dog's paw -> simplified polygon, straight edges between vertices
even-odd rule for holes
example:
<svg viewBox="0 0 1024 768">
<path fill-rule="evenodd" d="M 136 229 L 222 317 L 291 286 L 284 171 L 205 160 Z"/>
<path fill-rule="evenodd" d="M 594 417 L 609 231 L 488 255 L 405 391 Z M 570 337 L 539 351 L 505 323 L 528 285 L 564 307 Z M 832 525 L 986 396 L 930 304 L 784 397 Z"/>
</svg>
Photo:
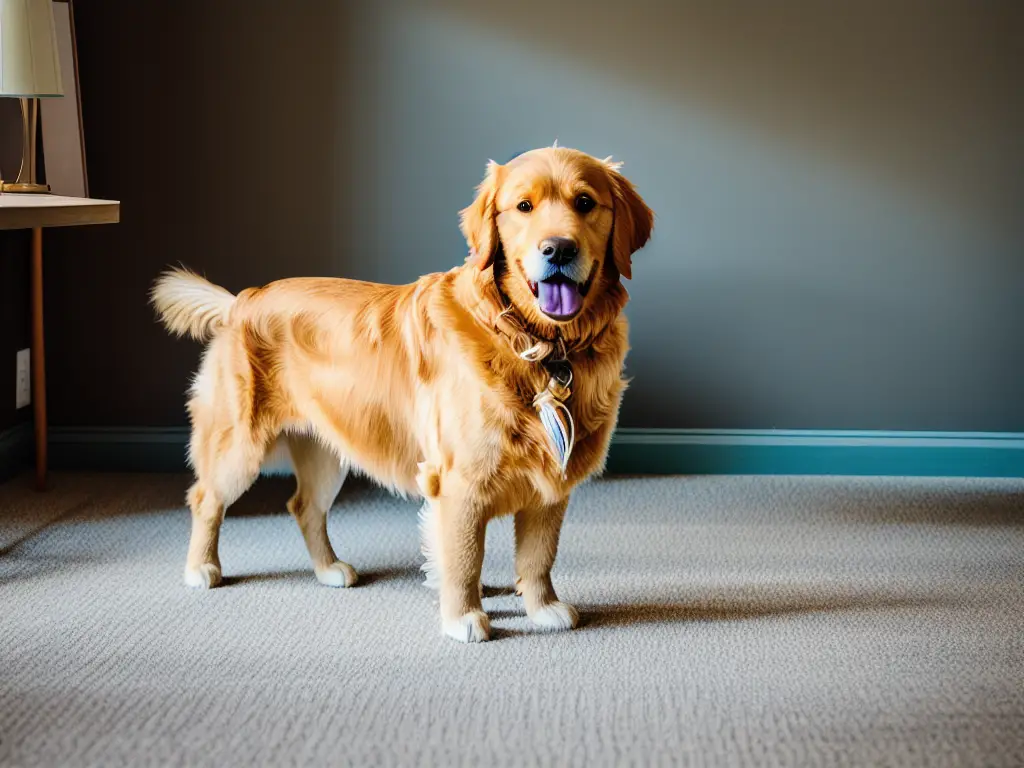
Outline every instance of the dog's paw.
<svg viewBox="0 0 1024 768">
<path fill-rule="evenodd" d="M 529 617 L 534 624 L 545 629 L 554 631 L 569 630 L 577 626 L 579 618 L 578 611 L 571 605 L 560 601 L 556 601 L 542 606 L 528 613 Z"/>
<path fill-rule="evenodd" d="M 207 563 L 195 568 L 190 568 L 186 567 L 184 574 L 184 582 L 188 587 L 202 589 L 211 589 L 219 585 L 222 580 L 222 576 L 220 567 L 211 563 Z"/>
<path fill-rule="evenodd" d="M 317 579 L 321 584 L 332 587 L 351 587 L 358 581 L 358 574 L 352 566 L 342 561 L 337 561 L 326 568 L 315 569 L 315 574 Z"/>
<path fill-rule="evenodd" d="M 460 642 L 467 643 L 486 642 L 490 637 L 490 622 L 487 614 L 482 611 L 477 611 L 464 614 L 460 618 L 443 622 L 443 630 L 445 634 Z"/>
</svg>

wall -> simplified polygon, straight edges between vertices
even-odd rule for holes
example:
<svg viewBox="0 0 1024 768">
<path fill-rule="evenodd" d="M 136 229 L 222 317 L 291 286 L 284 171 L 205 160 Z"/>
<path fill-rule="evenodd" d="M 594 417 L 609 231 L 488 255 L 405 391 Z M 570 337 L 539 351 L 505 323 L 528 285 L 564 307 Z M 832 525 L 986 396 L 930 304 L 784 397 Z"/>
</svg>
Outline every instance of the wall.
<svg viewBox="0 0 1024 768">
<path fill-rule="evenodd" d="M 30 346 L 30 253 L 31 235 L 29 231 L 0 231 L 0 434 L 15 426 L 31 419 L 31 408 L 15 409 L 16 351 Z M 0 178 L 13 182 L 19 171 L 21 154 L 21 116 L 19 103 L 17 99 L 0 98 Z"/>
<path fill-rule="evenodd" d="M 272 3 L 124 3 L 117 14 L 85 2 L 76 7 L 91 192 L 123 200 L 122 225 L 49 235 L 47 275 L 51 420 L 58 425 L 184 425 L 184 393 L 200 350 L 163 334 L 145 303 L 149 283 L 164 265 L 182 260 L 232 289 L 295 274 L 334 274 L 400 282 L 460 262 L 465 252 L 456 221 L 486 163 L 552 141 L 619 158 L 659 216 L 653 242 L 636 260 L 629 312 L 634 331 L 623 425 L 648 427 L 1024 431 L 1024 176 L 1023 7 L 1017 2 L 715 3 L 557 3 L 522 0 L 513 6 L 466 2 Z"/>
<path fill-rule="evenodd" d="M 31 408 L 15 410 L 16 352 L 30 346 L 29 265 L 30 233 L 26 231 L 1 231 L 0 236 L 0 433 L 31 418 Z"/>
</svg>

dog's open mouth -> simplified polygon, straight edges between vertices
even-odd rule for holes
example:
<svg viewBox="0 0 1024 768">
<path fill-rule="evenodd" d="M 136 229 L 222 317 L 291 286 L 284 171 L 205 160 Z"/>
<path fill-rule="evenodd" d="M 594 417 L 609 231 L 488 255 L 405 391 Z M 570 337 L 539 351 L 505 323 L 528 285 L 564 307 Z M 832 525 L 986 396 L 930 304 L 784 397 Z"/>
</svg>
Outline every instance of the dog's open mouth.
<svg viewBox="0 0 1024 768">
<path fill-rule="evenodd" d="M 580 312 L 589 283 L 581 285 L 561 274 L 557 274 L 538 283 L 530 281 L 529 286 L 537 300 L 539 309 L 546 315 L 553 319 L 561 321 L 572 319 Z"/>
</svg>

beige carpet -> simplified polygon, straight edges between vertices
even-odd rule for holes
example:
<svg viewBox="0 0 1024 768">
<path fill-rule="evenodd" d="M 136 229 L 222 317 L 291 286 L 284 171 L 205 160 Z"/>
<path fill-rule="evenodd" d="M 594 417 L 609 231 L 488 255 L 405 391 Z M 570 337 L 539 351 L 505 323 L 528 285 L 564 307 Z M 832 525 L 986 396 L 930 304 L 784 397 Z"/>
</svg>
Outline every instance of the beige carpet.
<svg viewBox="0 0 1024 768">
<path fill-rule="evenodd" d="M 57 475 L 51 492 L 36 496 L 24 477 L 0 486 L 0 764 L 20 766 L 267 765 L 763 765 L 1024 766 L 1024 482 L 724 477 L 609 480 L 588 486 L 571 505 L 555 579 L 563 597 L 581 607 L 585 624 L 573 633 L 546 636 L 530 629 L 511 583 L 511 526 L 492 526 L 484 578 L 498 639 L 479 646 L 460 646 L 440 634 L 433 593 L 420 586 L 416 508 L 359 485 L 344 489 L 330 523 L 338 554 L 359 568 L 364 582 L 352 590 L 331 590 L 314 582 L 297 528 L 283 511 L 289 480 L 263 481 L 225 521 L 221 550 L 228 586 L 206 593 L 188 591 L 180 582 L 189 519 L 181 503 L 188 479 L 182 476 Z"/>
</svg>

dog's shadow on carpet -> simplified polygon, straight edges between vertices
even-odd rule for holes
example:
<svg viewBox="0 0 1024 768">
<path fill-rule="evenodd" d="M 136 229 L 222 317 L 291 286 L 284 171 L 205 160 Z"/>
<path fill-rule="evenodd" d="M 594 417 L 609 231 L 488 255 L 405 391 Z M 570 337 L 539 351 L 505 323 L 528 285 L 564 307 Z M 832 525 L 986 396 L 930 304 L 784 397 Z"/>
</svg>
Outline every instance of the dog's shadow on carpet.
<svg viewBox="0 0 1024 768">
<path fill-rule="evenodd" d="M 286 571 L 277 571 L 225 576 L 222 582 L 223 586 L 235 586 L 268 582 L 308 582 L 315 579 L 312 567 L 308 568 Z M 359 579 L 353 588 L 357 589 L 368 586 L 388 582 L 411 582 L 420 579 L 422 575 L 418 566 L 397 566 L 363 570 L 358 571 Z"/>
<path fill-rule="evenodd" d="M 949 606 L 959 603 L 953 596 L 881 593 L 849 591 L 841 594 L 826 594 L 811 590 L 799 591 L 790 586 L 774 591 L 767 588 L 762 595 L 756 595 L 747 590 L 733 596 L 722 594 L 709 598 L 660 602 L 640 599 L 635 602 L 595 603 L 578 603 L 580 629 L 614 628 L 640 624 L 666 625 L 670 624 L 720 622 L 747 622 L 805 615 L 889 611 Z M 499 599 L 498 605 L 485 603 L 485 610 L 493 621 L 513 620 L 526 617 L 525 609 L 517 599 L 514 586 L 485 585 L 483 597 L 487 601 Z M 361 570 L 355 590 L 392 582 L 422 586 L 422 573 L 416 564 Z M 307 583 L 314 578 L 311 568 L 292 571 L 257 573 L 224 577 L 225 587 L 268 582 Z M 496 638 L 521 633 L 507 628 L 495 628 Z M 517 602 L 514 606 L 505 601 L 509 598 Z"/>
<path fill-rule="evenodd" d="M 939 596 L 903 596 L 888 594 L 851 594 L 828 596 L 809 593 L 805 595 L 767 593 L 760 597 L 753 597 L 748 594 L 734 599 L 725 598 L 687 602 L 647 602 L 580 605 L 580 628 L 595 628 L 622 626 L 647 623 L 652 624 L 753 621 L 799 615 L 883 611 L 948 606 L 957 602 L 950 598 Z"/>
</svg>

